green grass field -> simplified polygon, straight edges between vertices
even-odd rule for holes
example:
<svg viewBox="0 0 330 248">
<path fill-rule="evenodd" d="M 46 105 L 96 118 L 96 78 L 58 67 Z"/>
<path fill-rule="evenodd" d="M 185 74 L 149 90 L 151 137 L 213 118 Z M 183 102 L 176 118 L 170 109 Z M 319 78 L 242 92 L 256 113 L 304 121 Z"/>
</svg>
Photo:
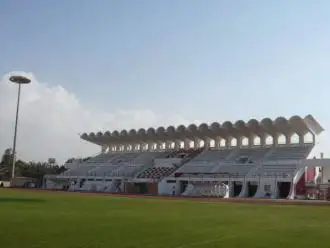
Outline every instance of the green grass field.
<svg viewBox="0 0 330 248">
<path fill-rule="evenodd" d="M 30 192 L 8 190 L 2 189 L 0 193 L 0 241 L 1 247 L 12 248 L 70 248 L 105 247 L 109 248 L 158 247 L 162 248 L 209 247 L 280 247 L 284 248 L 295 247 L 329 247 L 328 235 L 330 226 L 330 207 L 249 205 L 222 203 L 203 203 L 192 201 L 182 201 L 147 199 L 130 199 L 101 196 L 91 196 L 75 194 L 59 194 L 48 192 Z"/>
</svg>

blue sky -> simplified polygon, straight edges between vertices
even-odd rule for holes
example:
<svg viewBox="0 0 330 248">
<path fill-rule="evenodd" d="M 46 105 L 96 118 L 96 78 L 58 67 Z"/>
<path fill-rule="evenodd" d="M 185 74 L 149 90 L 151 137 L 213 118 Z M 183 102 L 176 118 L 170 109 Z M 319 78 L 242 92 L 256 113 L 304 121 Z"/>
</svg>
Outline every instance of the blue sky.
<svg viewBox="0 0 330 248">
<path fill-rule="evenodd" d="M 313 114 L 326 128 L 330 126 L 330 118 L 327 110 L 330 76 L 330 1 L 287 0 L 269 1 L 256 0 L 246 1 L 195 0 L 165 1 L 152 0 L 130 1 L 87 0 L 55 1 L 29 0 L 31 1 L 3 0 L 0 4 L 0 27 L 1 33 L 0 58 L 0 74 L 15 70 L 33 72 L 42 81 L 54 86 L 59 84 L 89 106 L 107 111 L 122 109 L 150 109 L 157 113 L 175 113 L 189 120 L 219 121 L 255 118 L 283 116 Z"/>
</svg>

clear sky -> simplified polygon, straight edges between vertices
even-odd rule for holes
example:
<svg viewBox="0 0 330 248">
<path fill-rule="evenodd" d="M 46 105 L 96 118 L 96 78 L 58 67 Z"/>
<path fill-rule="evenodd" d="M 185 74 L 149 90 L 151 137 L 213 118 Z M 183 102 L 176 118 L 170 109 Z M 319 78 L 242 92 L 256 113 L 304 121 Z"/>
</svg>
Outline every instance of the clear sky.
<svg viewBox="0 0 330 248">
<path fill-rule="evenodd" d="M 256 118 L 313 114 L 327 130 L 330 125 L 330 118 L 327 110 L 330 87 L 330 1 L 285 0 L 271 1 L 258 0 L 242 1 L 208 0 L 167 0 L 114 1 L 104 0 L 90 1 L 86 0 L 54 1 L 30 0 L 1 0 L 0 5 L 0 73 L 4 75 L 12 71 L 23 71 L 35 76 L 35 84 L 24 91 L 36 97 L 37 93 L 55 91 L 53 98 L 47 97 L 48 104 L 34 103 L 44 106 L 44 116 L 34 115 L 34 121 L 29 120 L 33 112 L 31 96 L 27 98 L 25 116 L 22 112 L 21 138 L 38 139 L 26 130 L 29 123 L 31 129 L 46 115 L 57 112 L 47 123 L 58 121 L 58 112 L 62 113 L 71 102 L 59 102 L 59 94 L 65 94 L 84 112 L 76 115 L 70 112 L 65 122 L 60 118 L 67 133 L 99 130 L 82 130 L 86 128 L 107 129 L 172 124 L 219 121 Z M 9 86 L 14 97 L 14 89 L 3 80 L 0 96 L 5 94 L 9 107 L 2 106 L 2 114 L 8 111 L 8 118 L 0 117 L 2 133 L 1 148 L 10 146 L 13 117 L 12 111 L 15 101 L 9 99 Z M 59 139 L 55 130 L 62 131 L 57 124 L 52 130 L 40 131 L 46 127 L 39 125 L 39 132 L 47 132 L 36 146 L 46 139 L 53 144 L 52 156 L 57 156 L 61 150 L 55 144 L 67 143 L 66 139 Z M 21 152 L 27 157 L 37 159 L 39 153 L 21 143 Z M 73 145 L 63 156 L 88 152 L 82 148 L 75 151 Z M 82 126 L 81 122 L 93 122 L 98 123 Z M 50 133 L 56 133 L 54 142 Z M 328 147 L 323 146 L 322 150 L 327 152 Z"/>
</svg>

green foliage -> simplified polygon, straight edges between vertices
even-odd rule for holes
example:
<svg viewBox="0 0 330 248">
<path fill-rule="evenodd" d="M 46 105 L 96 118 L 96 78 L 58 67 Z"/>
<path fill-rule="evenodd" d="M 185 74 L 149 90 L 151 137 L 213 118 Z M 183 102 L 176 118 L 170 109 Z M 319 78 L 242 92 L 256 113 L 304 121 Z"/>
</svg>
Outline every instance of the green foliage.
<svg viewBox="0 0 330 248">
<path fill-rule="evenodd" d="M 207 203 L 188 201 L 182 201 L 146 199 L 129 199 L 101 196 L 91 196 L 75 194 L 0 190 L 0 213 L 5 213 L 1 216 L 0 237 L 2 247 L 20 248 L 45 247 L 50 248 L 89 247 L 107 248 L 109 247 L 124 248 L 133 247 L 182 248 L 227 247 L 248 248 L 263 247 L 272 248 L 278 247 L 303 248 L 307 247 L 328 248 L 328 229 L 330 225 L 329 207 L 278 206 Z"/>
<path fill-rule="evenodd" d="M 18 159 L 15 164 L 15 175 L 19 177 L 29 177 L 37 179 L 38 183 L 41 183 L 44 175 L 51 174 L 59 174 L 67 170 L 63 166 L 55 165 L 55 159 L 49 159 L 49 162 L 32 162 L 26 163 Z M 6 149 L 2 157 L 0 165 L 0 180 L 6 180 L 10 179 L 11 175 L 12 165 L 12 154 L 11 149 Z"/>
<path fill-rule="evenodd" d="M 31 162 L 29 163 L 17 163 L 16 167 L 18 171 L 18 174 L 23 177 L 28 177 L 35 178 L 41 181 L 42 181 L 43 177 L 48 174 L 59 174 L 66 170 L 65 169 L 62 165 L 61 167 L 57 165 L 52 166 L 47 163 L 43 162 Z"/>
<path fill-rule="evenodd" d="M 12 160 L 13 158 L 12 153 L 12 149 L 9 148 L 5 150 L 1 158 L 0 166 L 1 165 L 11 165 L 13 160 Z"/>
</svg>

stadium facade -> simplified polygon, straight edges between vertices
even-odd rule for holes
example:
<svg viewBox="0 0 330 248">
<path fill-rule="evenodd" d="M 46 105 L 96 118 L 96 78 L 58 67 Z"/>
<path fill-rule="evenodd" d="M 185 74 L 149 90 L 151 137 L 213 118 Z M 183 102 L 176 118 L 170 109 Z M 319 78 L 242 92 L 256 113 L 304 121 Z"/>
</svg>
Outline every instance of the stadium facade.
<svg viewBox="0 0 330 248">
<path fill-rule="evenodd" d="M 260 121 L 253 119 L 246 122 L 240 120 L 234 123 L 227 121 L 222 124 L 215 122 L 210 125 L 204 124 L 198 125 L 192 124 L 186 127 L 181 125 L 176 128 L 174 126 L 144 129 L 100 132 L 96 133 L 82 134 L 80 138 L 101 147 L 101 152 L 96 156 L 82 160 L 73 160 L 66 163 L 67 171 L 59 175 L 45 177 L 45 188 L 58 189 L 66 188 L 71 191 L 84 191 L 122 193 L 194 196 L 274 198 L 285 198 L 292 199 L 306 197 L 306 182 L 314 183 L 318 180 L 319 172 L 318 168 L 323 166 L 330 161 L 322 159 L 307 159 L 315 145 L 317 136 L 324 130 L 318 122 L 310 115 L 305 117 L 294 116 L 288 119 L 281 117 L 275 119 L 265 118 Z"/>
</svg>

